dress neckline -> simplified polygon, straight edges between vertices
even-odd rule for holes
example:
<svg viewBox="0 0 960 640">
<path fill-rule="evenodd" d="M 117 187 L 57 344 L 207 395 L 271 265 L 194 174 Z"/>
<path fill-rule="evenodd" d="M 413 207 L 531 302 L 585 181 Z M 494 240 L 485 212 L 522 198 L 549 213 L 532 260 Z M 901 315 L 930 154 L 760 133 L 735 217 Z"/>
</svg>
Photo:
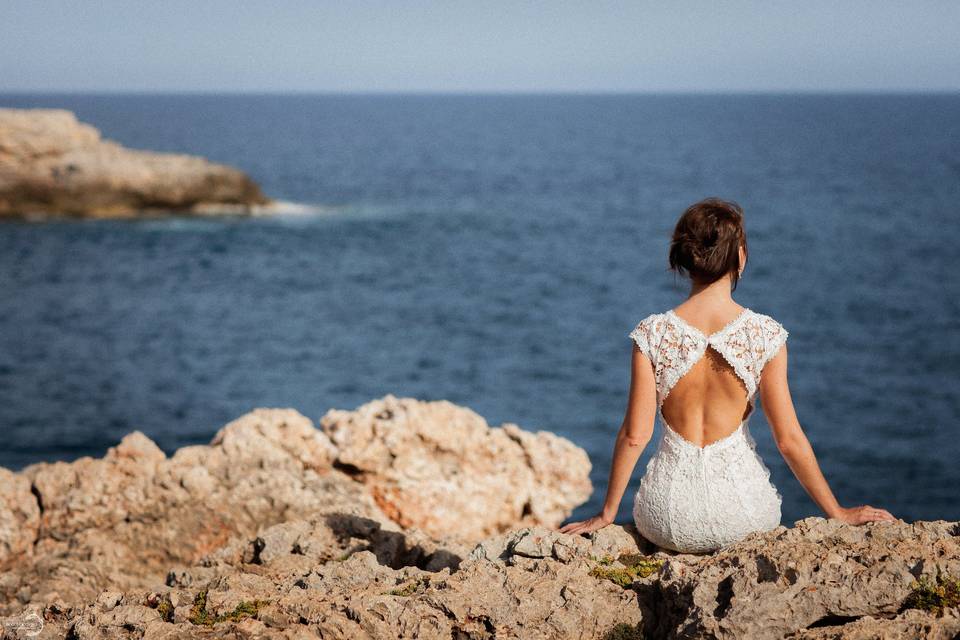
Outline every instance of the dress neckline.
<svg viewBox="0 0 960 640">
<path fill-rule="evenodd" d="M 732 328 L 742 319 L 747 316 L 750 310 L 745 306 L 739 314 L 720 329 L 708 335 L 682 318 L 671 308 L 666 313 L 670 316 L 708 341 L 713 338 L 723 334 Z"/>
</svg>

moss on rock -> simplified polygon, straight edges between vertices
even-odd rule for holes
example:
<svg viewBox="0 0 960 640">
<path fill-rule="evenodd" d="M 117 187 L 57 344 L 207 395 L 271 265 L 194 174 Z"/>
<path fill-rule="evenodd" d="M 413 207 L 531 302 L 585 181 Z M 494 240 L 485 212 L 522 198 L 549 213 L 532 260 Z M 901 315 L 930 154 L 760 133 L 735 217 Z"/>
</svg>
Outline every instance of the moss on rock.
<svg viewBox="0 0 960 640">
<path fill-rule="evenodd" d="M 618 623 L 604 634 L 603 640 L 644 640 L 644 636 L 641 624 L 633 625 L 625 623 Z"/>
<path fill-rule="evenodd" d="M 188 620 L 194 625 L 212 626 L 218 623 L 227 621 L 236 622 L 248 618 L 257 616 L 260 608 L 268 603 L 262 600 L 246 601 L 239 602 L 233 611 L 223 614 L 213 615 L 207 611 L 207 590 L 198 592 L 194 600 Z"/>
<path fill-rule="evenodd" d="M 389 595 L 403 597 L 409 597 L 421 589 L 429 586 L 429 578 L 425 576 L 422 576 L 400 587 L 388 591 L 383 595 Z"/>
<path fill-rule="evenodd" d="M 639 579 L 646 578 L 660 570 L 664 561 L 639 554 L 624 554 L 615 559 L 621 566 L 614 566 L 614 559 L 610 556 L 606 556 L 597 560 L 598 566 L 589 571 L 591 576 L 609 580 L 622 587 L 626 588 Z"/>
<path fill-rule="evenodd" d="M 938 573 L 937 578 L 933 580 L 923 577 L 913 583 L 911 592 L 904 602 L 903 609 L 919 609 L 942 616 L 945 608 L 960 607 L 960 579 L 954 578 Z"/>
</svg>

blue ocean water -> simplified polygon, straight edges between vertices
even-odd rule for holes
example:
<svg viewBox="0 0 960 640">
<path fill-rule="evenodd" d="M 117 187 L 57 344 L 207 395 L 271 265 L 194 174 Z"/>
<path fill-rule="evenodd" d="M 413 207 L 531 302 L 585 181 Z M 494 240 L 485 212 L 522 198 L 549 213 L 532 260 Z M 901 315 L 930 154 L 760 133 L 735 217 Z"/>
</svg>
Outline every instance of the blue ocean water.
<svg viewBox="0 0 960 640">
<path fill-rule="evenodd" d="M 627 96 L 17 95 L 5 94 L 0 106 L 67 108 L 127 146 L 198 154 L 245 169 L 275 198 L 317 206 L 316 213 L 255 218 L 13 223 L 0 224 L 0 465 L 15 468 L 36 461 L 99 455 L 130 430 L 141 429 L 166 450 L 208 441 L 218 427 L 257 406 L 293 407 L 316 420 L 330 407 L 351 408 L 385 394 L 449 400 L 480 412 L 493 426 L 506 421 L 563 434 L 590 452 L 595 495 L 573 515 L 590 516 L 603 501 L 613 440 L 626 406 L 631 347 L 627 334 L 642 316 L 680 304 L 689 288 L 665 269 L 669 233 L 683 207 L 709 194 L 734 199 L 745 207 L 751 258 L 734 299 L 776 318 L 790 331 L 790 376 L 794 407 L 841 502 L 878 504 L 907 519 L 960 519 L 960 281 L 956 268 L 960 190 L 960 95 L 645 95 Z M 818 513 L 774 448 L 761 412 L 750 423 L 784 501 L 784 523 Z M 654 443 L 638 464 L 619 519 L 628 521 L 630 501 Z"/>
</svg>

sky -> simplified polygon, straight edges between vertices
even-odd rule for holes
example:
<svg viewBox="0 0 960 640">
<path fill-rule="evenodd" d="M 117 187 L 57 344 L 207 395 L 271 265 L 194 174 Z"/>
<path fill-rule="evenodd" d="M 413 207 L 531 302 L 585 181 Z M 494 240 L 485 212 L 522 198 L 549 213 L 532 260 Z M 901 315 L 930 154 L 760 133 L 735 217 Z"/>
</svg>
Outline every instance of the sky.
<svg viewBox="0 0 960 640">
<path fill-rule="evenodd" d="M 818 0 L 610 2 L 551 2 L 479 0 L 396 1 L 346 0 L 335 2 L 296 0 L 0 0 L 0 91 L 458 92 L 627 92 L 960 91 L 960 2 L 953 0 Z"/>
</svg>

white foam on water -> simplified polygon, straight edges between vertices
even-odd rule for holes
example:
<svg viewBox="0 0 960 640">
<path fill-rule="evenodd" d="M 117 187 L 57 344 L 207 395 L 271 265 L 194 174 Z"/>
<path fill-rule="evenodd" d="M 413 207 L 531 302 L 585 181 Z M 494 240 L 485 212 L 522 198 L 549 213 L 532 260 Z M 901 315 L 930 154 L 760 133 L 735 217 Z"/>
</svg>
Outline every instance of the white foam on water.
<svg viewBox="0 0 960 640">
<path fill-rule="evenodd" d="M 305 203 L 282 200 L 278 200 L 265 205 L 255 205 L 250 208 L 250 214 L 256 216 L 287 215 L 305 215 L 332 214 L 336 212 L 335 208 L 314 203 Z"/>
</svg>

